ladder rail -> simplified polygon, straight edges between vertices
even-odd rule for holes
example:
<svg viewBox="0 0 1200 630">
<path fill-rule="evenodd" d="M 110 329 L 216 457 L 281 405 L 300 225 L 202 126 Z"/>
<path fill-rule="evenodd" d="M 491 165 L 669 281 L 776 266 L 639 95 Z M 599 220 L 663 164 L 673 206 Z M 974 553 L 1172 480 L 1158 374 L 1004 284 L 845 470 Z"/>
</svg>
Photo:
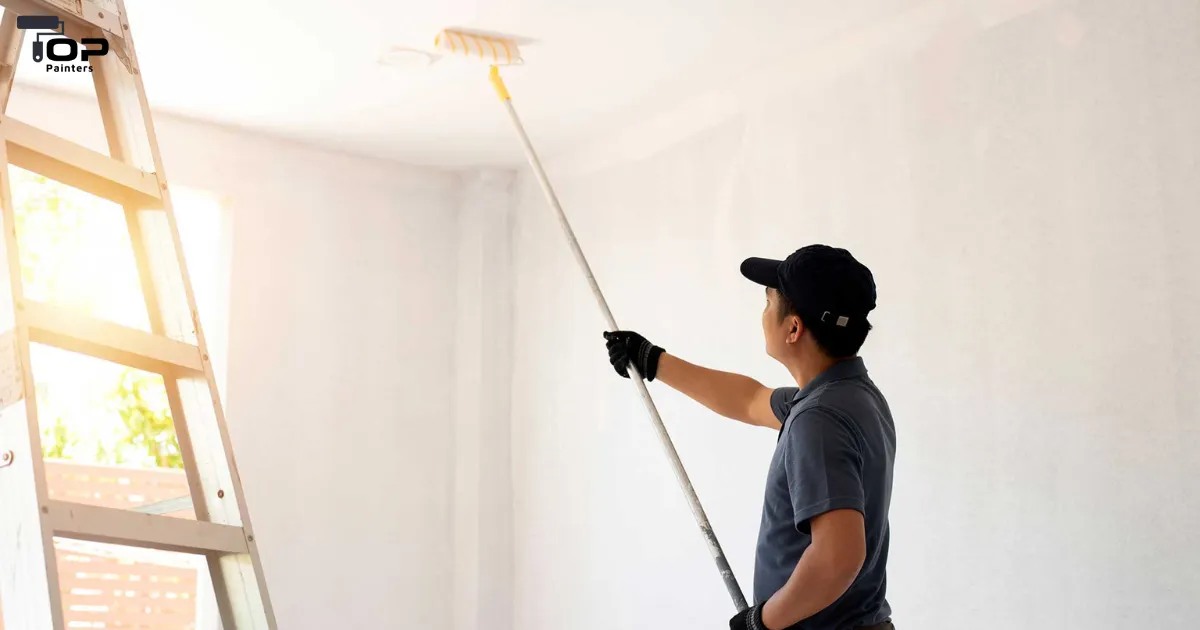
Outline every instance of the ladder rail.
<svg viewBox="0 0 1200 630">
<path fill-rule="evenodd" d="M 0 23 L 0 114 L 5 113 L 11 92 L 16 71 L 16 64 L 23 46 L 24 32 L 16 28 L 16 14 L 6 9 Z"/>
<path fill-rule="evenodd" d="M 218 595 L 218 608 L 226 627 L 275 630 L 275 619 L 229 436 L 175 218 L 168 182 L 141 75 L 130 71 L 117 59 L 107 56 L 92 59 L 94 81 L 113 157 L 140 169 L 156 173 L 162 188 L 162 212 L 127 209 L 126 214 L 133 242 L 140 276 L 151 276 L 152 290 L 143 289 L 154 328 L 156 318 L 162 335 L 195 344 L 202 353 L 204 378 L 179 377 L 168 390 L 173 414 L 179 413 L 184 422 L 176 422 L 176 432 L 187 443 L 192 462 L 185 461 L 185 467 L 194 468 L 200 483 L 192 487 L 193 503 L 198 519 L 203 513 L 212 522 L 241 526 L 246 534 L 248 554 L 209 556 L 210 575 Z M 136 48 L 122 0 L 116 0 L 121 12 L 129 58 L 137 65 Z"/>
<path fill-rule="evenodd" d="M 0 296 L 0 338 L 4 363 L 0 368 L 6 381 L 2 385 L 5 395 L 0 412 L 0 459 L 6 464 L 0 471 L 0 565 L 0 597 L 7 630 L 38 630 L 49 626 L 56 630 L 63 629 L 63 615 L 51 524 L 48 517 L 48 493 L 37 413 L 35 386 L 30 368 L 29 333 L 18 311 L 23 296 L 20 262 L 6 144 L 0 141 L 0 153 L 5 165 L 0 171 L 0 241 L 4 250 L 0 265 L 6 266 L 9 289 Z"/>
</svg>

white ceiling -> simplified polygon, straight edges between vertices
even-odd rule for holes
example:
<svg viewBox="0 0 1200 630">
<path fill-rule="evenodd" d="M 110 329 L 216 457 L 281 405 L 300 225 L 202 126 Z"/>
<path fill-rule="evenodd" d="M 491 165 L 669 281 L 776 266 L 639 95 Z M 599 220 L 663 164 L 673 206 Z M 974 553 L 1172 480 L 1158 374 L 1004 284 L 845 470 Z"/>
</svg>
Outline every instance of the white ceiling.
<svg viewBox="0 0 1200 630">
<path fill-rule="evenodd" d="M 217 123 L 252 129 L 354 153 L 433 165 L 515 164 L 522 160 L 519 145 L 486 80 L 487 68 L 469 61 L 445 59 L 425 68 L 407 69 L 381 66 L 377 60 L 392 45 L 428 47 L 440 28 L 457 26 L 512 33 L 536 41 L 523 49 L 525 65 L 504 72 L 515 103 L 540 153 L 550 155 L 597 136 L 782 55 L 795 54 L 846 29 L 894 14 L 916 0 L 857 0 L 851 3 L 808 0 L 469 0 L 344 0 L 324 3 L 313 0 L 215 0 L 207 3 L 178 0 L 125 0 L 150 100 L 155 108 Z M 75 91 L 92 90 L 88 75 L 47 74 L 25 54 L 18 82 Z"/>
</svg>

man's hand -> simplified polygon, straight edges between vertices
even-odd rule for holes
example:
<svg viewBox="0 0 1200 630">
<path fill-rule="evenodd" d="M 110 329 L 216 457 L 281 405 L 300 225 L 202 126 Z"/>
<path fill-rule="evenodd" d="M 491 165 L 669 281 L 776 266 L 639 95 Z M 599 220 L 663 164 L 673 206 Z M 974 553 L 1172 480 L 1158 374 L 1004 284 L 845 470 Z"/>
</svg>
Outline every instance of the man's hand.
<svg viewBox="0 0 1200 630">
<path fill-rule="evenodd" d="M 768 630 L 764 624 L 762 618 L 762 604 L 740 612 L 730 619 L 730 630 Z"/>
<path fill-rule="evenodd" d="M 659 359 L 665 349 L 654 345 L 638 333 L 629 331 L 604 332 L 610 363 L 620 376 L 628 378 L 628 366 L 631 362 L 638 372 L 648 381 L 653 381 L 657 373 Z"/>
</svg>

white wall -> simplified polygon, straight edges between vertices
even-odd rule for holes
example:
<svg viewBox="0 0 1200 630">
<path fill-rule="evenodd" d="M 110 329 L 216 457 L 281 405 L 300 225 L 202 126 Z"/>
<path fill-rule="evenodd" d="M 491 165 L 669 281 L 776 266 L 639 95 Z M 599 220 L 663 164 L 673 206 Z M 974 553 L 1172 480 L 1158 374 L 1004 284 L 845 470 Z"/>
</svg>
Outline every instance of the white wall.
<svg viewBox="0 0 1200 630">
<path fill-rule="evenodd" d="M 761 351 L 761 291 L 739 277 L 736 266 L 745 255 L 784 255 L 805 243 L 826 242 L 848 247 L 875 271 L 881 297 L 864 357 L 895 411 L 899 435 L 889 593 L 900 628 L 1185 628 L 1200 615 L 1200 492 L 1200 386 L 1200 5 L 1193 1 L 933 2 L 844 34 L 813 54 L 787 57 L 555 163 L 551 174 L 619 321 L 683 357 L 783 385 L 788 377 Z M 515 293 L 513 364 L 514 624 L 521 629 L 720 628 L 732 609 L 631 386 L 610 372 L 600 334 L 604 325 L 535 184 L 524 177 L 513 244 Z M 721 420 L 656 383 L 652 389 L 744 590 L 749 591 L 764 476 L 775 435 Z"/>
<path fill-rule="evenodd" d="M 170 181 L 223 196 L 233 217 L 227 406 L 231 434 L 280 627 L 298 629 L 390 627 L 449 628 L 452 585 L 453 385 L 459 176 L 447 172 L 349 157 L 160 115 L 155 119 Z M 8 113 L 102 151 L 104 138 L 94 103 L 18 87 Z"/>
<path fill-rule="evenodd" d="M 452 610 L 446 611 L 454 630 L 510 630 L 512 617 L 512 492 L 510 423 L 512 299 L 510 243 L 513 172 L 487 169 L 463 174 L 459 224 L 456 318 L 454 404 L 454 585 Z"/>
</svg>

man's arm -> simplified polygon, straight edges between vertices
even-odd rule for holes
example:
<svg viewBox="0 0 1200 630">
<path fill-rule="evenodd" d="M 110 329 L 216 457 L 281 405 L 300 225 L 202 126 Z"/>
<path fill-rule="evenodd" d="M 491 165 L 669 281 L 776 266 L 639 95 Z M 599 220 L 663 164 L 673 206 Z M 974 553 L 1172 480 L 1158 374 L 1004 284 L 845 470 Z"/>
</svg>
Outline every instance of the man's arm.
<svg viewBox="0 0 1200 630">
<path fill-rule="evenodd" d="M 837 600 L 853 583 L 865 561 L 866 549 L 864 520 L 862 513 L 852 509 L 841 509 L 825 513 L 811 519 L 812 542 L 805 551 L 788 581 L 765 604 L 762 610 L 762 621 L 768 629 L 777 630 L 789 627 L 821 611 Z"/>
<path fill-rule="evenodd" d="M 749 424 L 779 429 L 780 423 L 771 407 L 771 390 L 748 376 L 701 367 L 669 354 L 663 353 L 658 366 L 658 379 L 719 415 Z"/>
<path fill-rule="evenodd" d="M 854 583 L 865 561 L 866 549 L 864 514 L 866 501 L 862 478 L 862 453 L 855 432 L 845 417 L 831 409 L 814 407 L 803 410 L 795 419 L 784 436 L 783 464 L 793 511 L 794 525 L 799 532 L 810 534 L 812 539 L 785 585 L 770 597 L 760 610 L 762 625 L 771 630 L 787 628 L 821 611 L 837 600 Z"/>
<path fill-rule="evenodd" d="M 631 361 L 639 372 L 649 380 L 658 379 L 722 416 L 750 424 L 778 429 L 781 425 L 771 406 L 772 390 L 751 378 L 742 375 L 705 368 L 668 354 L 637 333 L 622 331 L 605 334 L 612 366 L 623 376 L 627 376 L 626 367 Z"/>
</svg>

